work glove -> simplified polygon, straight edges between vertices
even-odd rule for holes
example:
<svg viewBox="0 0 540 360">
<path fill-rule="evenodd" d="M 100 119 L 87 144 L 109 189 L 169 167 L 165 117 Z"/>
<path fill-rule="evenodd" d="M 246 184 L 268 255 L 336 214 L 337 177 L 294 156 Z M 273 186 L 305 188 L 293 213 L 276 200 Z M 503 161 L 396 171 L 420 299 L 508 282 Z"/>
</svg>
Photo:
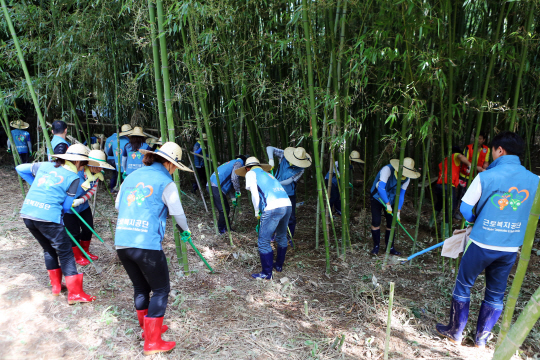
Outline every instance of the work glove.
<svg viewBox="0 0 540 360">
<path fill-rule="evenodd" d="M 181 241 L 182 241 L 186 243 L 187 241 L 188 243 L 191 238 L 191 232 L 189 230 L 185 230 L 187 231 L 183 231 L 180 235 L 181 237 Z"/>
<path fill-rule="evenodd" d="M 241 192 L 237 192 L 239 191 L 235 192 L 235 198 L 237 199 L 241 197 Z"/>
<path fill-rule="evenodd" d="M 235 198 L 231 199 L 231 200 L 233 207 L 237 207 L 237 200 L 238 199 Z"/>
<path fill-rule="evenodd" d="M 274 159 L 270 159 L 269 162 L 269 166 L 270 164 L 273 170 L 275 164 L 274 162 Z"/>
<path fill-rule="evenodd" d="M 9 149 L 6 151 L 10 154 L 13 152 L 11 151 L 13 150 Z"/>
<path fill-rule="evenodd" d="M 257 234 L 259 234 L 260 227 L 260 223 L 258 224 L 257 225 L 255 229 Z"/>
<path fill-rule="evenodd" d="M 471 222 L 465 221 L 465 227 L 473 226 L 474 224 L 474 222 Z"/>
<path fill-rule="evenodd" d="M 72 207 L 75 208 L 83 204 L 84 202 L 84 200 L 80 198 L 78 198 L 74 200 L 72 204 Z"/>
<path fill-rule="evenodd" d="M 257 220 L 260 220 L 261 214 L 260 210 L 257 210 L 255 213 L 255 218 L 256 216 Z"/>
<path fill-rule="evenodd" d="M 349 183 L 349 186 L 352 190 L 353 186 L 353 185 L 350 181 Z"/>
<path fill-rule="evenodd" d="M 122 175 L 122 179 L 125 179 L 127 177 L 127 173 L 125 172 L 123 172 Z"/>
<path fill-rule="evenodd" d="M 392 212 L 392 208 L 390 204 L 388 202 L 386 205 L 386 212 L 390 214 L 392 214 L 393 210 Z"/>
<path fill-rule="evenodd" d="M 397 214 L 397 221 L 400 222 L 400 209 Z"/>
</svg>

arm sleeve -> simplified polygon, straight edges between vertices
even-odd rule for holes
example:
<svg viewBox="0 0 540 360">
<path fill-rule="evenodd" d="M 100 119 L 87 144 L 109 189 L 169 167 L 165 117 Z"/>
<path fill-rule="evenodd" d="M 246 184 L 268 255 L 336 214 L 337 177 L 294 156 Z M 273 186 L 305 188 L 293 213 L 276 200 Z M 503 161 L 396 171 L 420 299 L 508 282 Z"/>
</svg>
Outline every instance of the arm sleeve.
<svg viewBox="0 0 540 360">
<path fill-rule="evenodd" d="M 475 207 L 468 204 L 464 201 L 463 200 L 460 206 L 460 211 L 465 219 L 469 222 L 471 223 L 475 221 L 475 216 L 473 213 L 473 208 Z"/>
<path fill-rule="evenodd" d="M 235 192 L 240 192 L 241 190 L 239 178 L 235 171 L 243 166 L 241 163 L 241 162 L 238 161 L 234 164 L 233 169 L 231 176 L 231 181 L 233 185 Z M 232 198 L 234 198 L 234 193 L 233 196 Z"/>
<path fill-rule="evenodd" d="M 406 190 L 404 189 L 403 188 L 401 192 L 400 190 L 400 195 L 398 207 L 398 210 L 401 210 L 403 203 L 404 203 L 405 195 Z"/>
<path fill-rule="evenodd" d="M 67 152 L 68 146 L 66 143 L 59 143 L 54 149 L 54 154 L 65 154 Z"/>
<path fill-rule="evenodd" d="M 118 211 L 119 209 L 119 205 L 121 197 L 122 191 L 122 185 L 121 185 L 116 198 L 115 201 L 115 207 Z"/>
<path fill-rule="evenodd" d="M 405 183 L 402 184 L 401 189 L 405 191 L 405 189 L 406 191 L 410 183 L 410 178 L 408 178 L 406 182 L 405 180 Z"/>
<path fill-rule="evenodd" d="M 246 175 L 246 189 L 250 191 L 252 196 L 252 202 L 254 209 L 256 213 L 259 209 L 259 200 L 260 202 L 257 186 L 256 178 L 256 174 L 249 171 Z"/>
<path fill-rule="evenodd" d="M 121 167 L 124 171 L 126 170 L 127 160 L 127 156 L 122 156 Z"/>
<path fill-rule="evenodd" d="M 480 199 L 480 198 L 482 194 L 482 190 L 480 178 L 481 175 L 479 173 L 473 180 L 462 199 L 462 202 L 474 207 Z M 463 214 L 464 216 L 465 218 L 465 214 Z M 461 206 L 460 209 L 461 211 Z"/>
<path fill-rule="evenodd" d="M 96 182 L 92 188 L 90 190 L 80 197 L 80 198 L 84 200 L 84 202 L 88 201 L 96 192 L 98 187 L 98 181 L 96 181 Z"/>
<path fill-rule="evenodd" d="M 70 195 L 66 197 L 63 204 L 63 211 L 66 212 L 70 210 L 72 206 L 74 199 L 74 195 Z M 76 181 L 78 181 L 77 179 Z"/>
<path fill-rule="evenodd" d="M 75 179 L 71 184 L 66 193 L 67 193 L 68 196 L 75 196 L 76 193 L 78 189 L 80 183 L 80 179 Z"/>
<path fill-rule="evenodd" d="M 202 155 L 202 148 L 200 145 L 197 150 L 196 150 L 193 152 L 200 155 L 201 153 Z"/>
<path fill-rule="evenodd" d="M 11 146 L 9 139 L 7 141 L 7 148 L 8 150 L 12 147 Z"/>
<path fill-rule="evenodd" d="M 114 155 L 113 150 L 111 145 L 107 150 L 106 153 L 107 156 L 112 156 Z"/>
<path fill-rule="evenodd" d="M 272 159 L 274 156 L 279 158 L 280 162 L 284 156 L 284 150 L 275 147 L 269 146 L 265 149 L 267 150 L 267 154 L 269 159 Z"/>
<path fill-rule="evenodd" d="M 29 141 L 29 136 L 27 142 L 28 152 L 31 153 L 32 151 L 32 147 L 30 139 Z"/>
<path fill-rule="evenodd" d="M 176 185 L 174 182 L 170 182 L 165 188 L 162 195 L 162 200 L 167 207 L 170 215 L 174 217 L 177 224 L 185 231 L 189 231 L 186 217 L 181 203 Z"/>
<path fill-rule="evenodd" d="M 294 182 L 297 182 L 303 174 L 304 172 L 304 170 L 301 171 L 289 178 L 280 182 L 281 185 L 288 185 Z"/>
<path fill-rule="evenodd" d="M 381 180 L 380 180 L 377 187 L 378 193 L 380 197 L 384 202 L 384 203 L 388 203 L 389 201 L 385 188 L 386 186 L 386 182 L 384 182 Z"/>
<path fill-rule="evenodd" d="M 21 178 L 31 185 L 33 182 L 35 178 L 35 176 L 32 172 L 32 164 L 26 163 L 28 164 L 22 164 L 17 166 L 16 169 L 17 172 Z"/>
</svg>

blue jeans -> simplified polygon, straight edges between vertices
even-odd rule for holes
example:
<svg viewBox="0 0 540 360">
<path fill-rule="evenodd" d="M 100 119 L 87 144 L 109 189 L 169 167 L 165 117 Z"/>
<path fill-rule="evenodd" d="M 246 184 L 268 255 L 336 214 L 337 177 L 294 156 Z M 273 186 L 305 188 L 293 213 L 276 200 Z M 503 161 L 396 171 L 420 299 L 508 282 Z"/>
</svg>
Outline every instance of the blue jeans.
<svg viewBox="0 0 540 360">
<path fill-rule="evenodd" d="M 271 238 L 275 231 L 276 234 L 275 239 L 278 246 L 284 248 L 288 247 L 287 232 L 287 228 L 292 209 L 291 205 L 286 207 L 282 207 L 271 210 L 266 210 L 262 213 L 260 221 L 260 226 L 258 240 L 258 248 L 260 253 L 265 254 L 273 251 L 270 245 Z"/>
<path fill-rule="evenodd" d="M 481 248 L 472 242 L 465 252 L 461 261 L 457 279 L 453 293 L 453 298 L 459 301 L 466 302 L 470 302 L 470 290 L 479 274 L 485 269 L 486 283 L 486 287 L 484 300 L 494 308 L 499 309 L 503 309 L 503 300 L 509 274 L 515 262 L 517 256 L 517 252 L 505 252 Z"/>
</svg>

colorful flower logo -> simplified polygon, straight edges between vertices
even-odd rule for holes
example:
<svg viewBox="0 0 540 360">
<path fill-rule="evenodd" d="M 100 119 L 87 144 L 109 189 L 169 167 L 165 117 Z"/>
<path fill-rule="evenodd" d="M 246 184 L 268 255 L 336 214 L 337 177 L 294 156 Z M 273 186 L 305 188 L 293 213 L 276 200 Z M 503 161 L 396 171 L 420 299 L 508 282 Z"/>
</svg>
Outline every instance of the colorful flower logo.
<svg viewBox="0 0 540 360">
<path fill-rule="evenodd" d="M 528 189 L 520 190 L 516 187 L 512 187 L 502 195 L 498 194 L 491 195 L 490 201 L 493 205 L 503 211 L 506 206 L 510 205 L 513 210 L 517 211 L 520 205 L 528 199 L 529 195 Z"/>
<path fill-rule="evenodd" d="M 46 190 L 47 190 L 52 186 L 58 185 L 58 184 L 62 183 L 64 179 L 62 176 L 58 175 L 56 171 L 52 171 L 47 174 L 43 175 L 38 181 L 38 187 L 44 185 Z"/>
<path fill-rule="evenodd" d="M 126 199 L 128 206 L 132 206 L 130 205 L 135 202 L 138 206 L 142 205 L 145 200 L 145 198 L 147 198 L 152 195 L 153 191 L 153 187 L 150 185 L 145 186 L 144 183 L 140 182 L 136 186 L 134 190 L 129 193 Z"/>
</svg>

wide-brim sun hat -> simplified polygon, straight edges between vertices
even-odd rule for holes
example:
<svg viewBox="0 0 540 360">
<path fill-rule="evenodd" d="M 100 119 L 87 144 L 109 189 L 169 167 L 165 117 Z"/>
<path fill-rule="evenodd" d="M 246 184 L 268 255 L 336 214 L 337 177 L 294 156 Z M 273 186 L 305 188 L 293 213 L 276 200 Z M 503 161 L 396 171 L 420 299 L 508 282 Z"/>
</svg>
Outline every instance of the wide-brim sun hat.
<svg viewBox="0 0 540 360">
<path fill-rule="evenodd" d="M 303 147 L 293 148 L 295 147 L 287 147 L 284 151 L 284 156 L 288 162 L 295 166 L 302 168 L 306 168 L 310 166 L 312 162 L 311 156 L 307 153 Z"/>
<path fill-rule="evenodd" d="M 159 139 L 151 138 L 147 138 L 146 143 L 150 146 L 152 146 L 157 145 L 162 146 L 162 144 L 163 146 L 161 136 Z"/>
<path fill-rule="evenodd" d="M 99 143 L 95 143 L 91 145 L 91 149 L 94 150 L 98 150 L 100 149 L 100 145 Z"/>
<path fill-rule="evenodd" d="M 119 136 L 128 136 L 132 132 L 132 128 L 131 125 L 127 124 L 123 124 L 121 128 L 121 133 L 120 131 Z"/>
<path fill-rule="evenodd" d="M 360 159 L 360 155 L 358 151 L 354 150 L 355 151 L 352 151 L 349 157 L 349 160 L 352 161 L 359 163 L 365 163 L 364 161 Z"/>
<path fill-rule="evenodd" d="M 239 176 L 245 176 L 247 172 L 247 167 L 253 167 L 257 166 L 262 168 L 265 172 L 269 172 L 272 168 L 272 166 L 268 164 L 260 164 L 259 160 L 255 157 L 249 157 L 246 161 L 244 166 L 240 168 L 235 170 L 235 173 Z"/>
<path fill-rule="evenodd" d="M 90 151 L 87 147 L 81 144 L 76 144 L 69 146 L 65 154 L 55 154 L 51 156 L 54 158 L 58 158 L 70 161 L 88 161 L 89 159 L 88 155 Z"/>
<path fill-rule="evenodd" d="M 88 157 L 88 166 L 100 167 L 102 168 L 114 170 L 115 168 L 109 164 L 107 162 L 107 157 L 105 153 L 101 150 L 93 150 L 89 152 Z"/>
<path fill-rule="evenodd" d="M 147 137 L 147 135 L 145 135 L 142 128 L 140 127 L 134 127 L 133 129 L 128 136 L 136 136 Z"/>
<path fill-rule="evenodd" d="M 14 128 L 21 129 L 27 129 L 29 126 L 29 124 L 21 120 L 15 120 L 11 122 L 10 121 L 10 126 Z"/>
<path fill-rule="evenodd" d="M 404 176 L 412 179 L 416 179 L 420 177 L 421 175 L 414 167 L 415 163 L 413 159 L 409 157 L 406 157 L 403 162 L 403 168 L 402 175 Z M 392 166 L 393 166 L 396 171 L 398 171 L 399 167 L 399 159 L 393 159 L 389 161 Z"/>
<path fill-rule="evenodd" d="M 207 141 L 207 137 L 206 133 L 203 133 L 202 135 L 202 139 L 203 141 Z M 198 138 L 197 136 L 196 140 L 200 140 L 199 136 Z"/>
<path fill-rule="evenodd" d="M 180 163 L 182 156 L 182 150 L 179 145 L 173 142 L 167 142 L 158 150 L 153 151 L 149 150 L 138 149 L 144 155 L 149 153 L 157 155 L 165 159 L 170 162 L 182 171 L 193 172 L 193 171 L 184 165 Z"/>
</svg>

